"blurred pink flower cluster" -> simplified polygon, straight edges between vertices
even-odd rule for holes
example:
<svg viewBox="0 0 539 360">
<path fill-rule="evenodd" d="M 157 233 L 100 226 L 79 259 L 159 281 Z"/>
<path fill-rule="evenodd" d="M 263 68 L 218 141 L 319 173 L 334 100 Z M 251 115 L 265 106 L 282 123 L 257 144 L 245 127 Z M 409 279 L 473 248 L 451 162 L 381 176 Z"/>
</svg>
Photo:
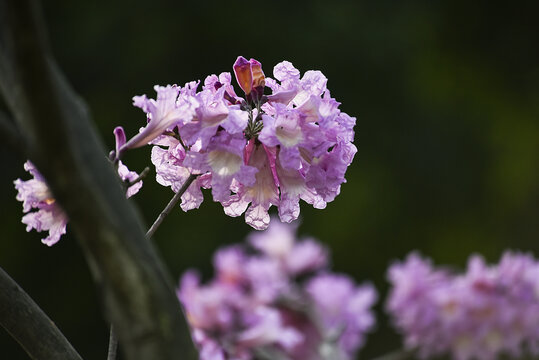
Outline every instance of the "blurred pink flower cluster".
<svg viewBox="0 0 539 360">
<path fill-rule="evenodd" d="M 328 267 L 328 251 L 313 239 L 296 240 L 295 227 L 274 219 L 266 232 L 251 234 L 247 244 L 230 246 L 217 251 L 214 257 L 215 277 L 206 284 L 201 284 L 199 275 L 193 271 L 186 272 L 181 278 L 178 296 L 185 309 L 194 340 L 199 347 L 201 360 L 245 360 L 256 359 L 323 360 L 341 360 L 352 359 L 365 340 L 365 335 L 375 325 L 375 318 L 371 308 L 378 297 L 375 289 L 369 284 L 358 286 L 346 275 L 331 273 Z"/>
<path fill-rule="evenodd" d="M 464 274 L 455 275 L 443 269 L 435 269 L 431 262 L 412 252 L 404 262 L 393 264 L 387 273 L 392 286 L 387 305 L 397 327 L 405 337 L 405 344 L 410 349 L 416 349 L 419 355 L 423 358 L 449 353 L 454 359 L 462 360 L 471 359 L 498 359 L 503 353 L 512 357 L 521 356 L 524 349 L 535 355 L 539 355 L 539 263 L 530 255 L 506 252 L 497 265 L 488 266 L 480 256 L 473 256 L 469 259 L 467 270 Z"/>
</svg>

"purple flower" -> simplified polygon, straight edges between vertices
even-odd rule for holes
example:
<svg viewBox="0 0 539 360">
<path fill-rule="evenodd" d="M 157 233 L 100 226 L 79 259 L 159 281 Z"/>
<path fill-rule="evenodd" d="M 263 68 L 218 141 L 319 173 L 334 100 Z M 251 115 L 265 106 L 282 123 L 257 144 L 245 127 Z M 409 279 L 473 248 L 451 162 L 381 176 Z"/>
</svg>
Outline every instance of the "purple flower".
<svg viewBox="0 0 539 360">
<path fill-rule="evenodd" d="M 258 230 L 262 230 L 268 227 L 270 219 L 268 211 L 271 206 L 279 204 L 279 190 L 275 180 L 272 164 L 275 160 L 274 156 L 269 149 L 262 145 L 255 145 L 254 142 L 250 142 L 253 149 L 246 164 L 258 170 L 255 176 L 256 180 L 251 186 L 239 183 L 235 190 L 236 194 L 230 196 L 227 200 L 222 202 L 226 214 L 230 216 L 239 216 L 245 212 L 245 218 L 247 223 Z"/>
<path fill-rule="evenodd" d="M 120 148 L 117 157 L 120 157 L 120 153 L 128 149 L 135 148 L 148 144 L 157 137 L 167 130 L 172 130 L 174 127 L 189 121 L 194 117 L 196 107 L 200 104 L 192 94 L 192 84 L 188 84 L 183 90 L 175 85 L 163 87 L 156 85 L 154 88 L 157 93 L 157 99 L 148 99 L 145 95 L 141 96 L 135 96 L 133 99 L 133 105 L 140 108 L 147 114 L 148 124 L 139 133 Z"/>
<path fill-rule="evenodd" d="M 330 152 L 319 158 L 314 159 L 313 162 L 306 175 L 306 185 L 315 191 L 322 198 L 324 202 L 331 202 L 340 192 L 340 185 L 345 182 L 344 175 L 356 152 L 357 148 L 352 143 L 337 143 Z"/>
<path fill-rule="evenodd" d="M 139 174 L 134 171 L 130 171 L 119 159 L 118 164 L 118 173 L 121 179 L 127 183 L 131 183 L 139 178 Z M 127 198 L 128 198 L 136 194 L 142 188 L 143 184 L 143 180 L 139 180 L 127 188 L 126 194 Z"/>
<path fill-rule="evenodd" d="M 363 344 L 365 335 L 374 325 L 374 317 L 370 309 L 376 299 L 376 291 L 369 285 L 357 286 L 349 277 L 330 273 L 328 267 L 327 250 L 313 239 L 297 242 L 295 234 L 296 226 L 281 223 L 274 219 L 267 231 L 250 234 L 249 245 L 234 245 L 219 250 L 214 257 L 216 276 L 205 285 L 201 284 L 197 274 L 190 270 L 182 276 L 178 296 L 185 309 L 194 340 L 200 350 L 200 359 L 236 359 L 255 360 L 262 351 L 265 357 L 272 356 L 294 360 L 351 359 Z"/>
<path fill-rule="evenodd" d="M 186 151 L 179 141 L 173 137 L 168 136 L 164 136 L 157 139 L 153 142 L 156 146 L 152 147 L 151 160 L 156 169 L 156 181 L 163 186 L 170 186 L 173 192 L 177 193 L 191 174 L 198 174 L 195 169 L 184 166 L 183 162 L 186 156 Z M 206 174 L 201 176 L 197 177 L 182 196 L 181 208 L 185 211 L 191 210 L 199 207 L 203 200 L 203 196 L 201 188 L 210 188 L 211 180 L 211 174 Z M 168 147 L 166 149 L 160 146 Z"/>
<path fill-rule="evenodd" d="M 313 239 L 306 239 L 299 242 L 296 241 L 296 231 L 297 225 L 290 225 L 281 223 L 275 222 L 266 231 L 258 233 L 252 233 L 248 239 L 251 245 L 268 257 L 279 261 L 281 265 L 289 275 L 293 276 L 308 272 L 316 271 L 328 265 L 328 253 L 327 249 Z"/>
<path fill-rule="evenodd" d="M 199 141 L 201 149 L 205 149 L 210 142 L 216 142 L 211 138 L 215 136 L 220 128 L 229 134 L 241 134 L 247 125 L 249 114 L 241 109 L 239 105 L 235 104 L 234 93 L 230 84 L 224 84 L 219 81 L 215 81 L 215 74 L 206 79 L 206 84 L 203 90 L 195 95 L 195 97 L 199 105 L 195 110 L 196 116 L 190 121 L 181 127 L 181 135 L 187 145 L 192 145 Z M 222 74 L 220 78 L 224 81 L 229 81 L 229 76 Z"/>
<path fill-rule="evenodd" d="M 283 260 L 287 258 L 291 253 L 296 241 L 296 232 L 298 224 L 292 224 L 288 225 L 276 222 L 274 222 L 266 231 L 260 232 L 254 232 L 249 235 L 248 240 L 251 245 L 268 257 Z"/>
<path fill-rule="evenodd" d="M 222 286 L 218 282 L 205 286 L 200 285 L 199 276 L 193 272 L 188 272 L 182 278 L 178 295 L 185 307 L 188 314 L 190 323 L 195 327 L 206 330 L 227 331 L 232 325 L 234 316 L 233 309 L 230 303 L 234 298 L 231 293 L 227 293 L 230 289 L 226 286 Z"/>
<path fill-rule="evenodd" d="M 264 187 L 244 189 L 240 187 L 237 196 L 232 196 L 229 201 L 223 203 L 228 214 L 234 216 L 251 206 L 246 213 L 246 222 L 258 229 L 266 228 L 268 219 L 267 210 L 271 205 L 278 206 L 281 221 L 290 222 L 299 217 L 299 200 L 302 199 L 317 208 L 324 208 L 327 202 L 332 201 L 340 191 L 340 185 L 345 182 L 345 173 L 357 149 L 352 144 L 354 119 L 338 110 L 338 103 L 330 97 L 326 87 L 327 80 L 319 71 L 308 71 L 300 80 L 299 73 L 288 61 L 275 66 L 274 75 L 281 83 L 268 78 L 265 79 L 275 94 L 267 97 L 268 101 L 262 105 L 255 118 L 260 116 L 262 129 L 257 135 L 261 145 L 255 145 L 247 149 L 247 153 L 259 155 L 255 159 L 262 165 L 266 175 L 259 174 L 266 181 L 261 183 Z M 263 202 L 252 198 L 252 193 L 265 195 L 267 200 Z M 270 169 L 275 185 L 269 185 L 269 173 L 264 168 Z M 267 160 L 261 159 L 262 147 L 267 156 Z M 226 209 L 230 205 L 234 205 L 232 211 Z"/>
<path fill-rule="evenodd" d="M 27 214 L 22 217 L 22 222 L 27 225 L 26 231 L 33 229 L 37 231 L 49 231 L 49 235 L 41 240 L 43 243 L 49 246 L 54 245 L 66 231 L 66 227 L 68 220 L 67 216 L 56 202 L 45 180 L 32 163 L 28 160 L 24 165 L 25 170 L 29 172 L 34 178 L 26 181 L 19 179 L 14 181 L 15 187 L 18 192 L 16 199 L 23 202 L 23 212 Z M 38 211 L 30 211 L 36 209 Z"/>
<path fill-rule="evenodd" d="M 238 284 L 246 281 L 244 266 L 247 259 L 247 256 L 240 246 L 231 246 L 219 250 L 215 253 L 213 261 L 214 268 L 216 269 L 218 280 L 223 283 Z"/>
<path fill-rule="evenodd" d="M 279 345 L 286 349 L 291 349 L 303 341 L 303 337 L 300 332 L 292 327 L 284 325 L 282 316 L 279 310 L 273 308 L 260 306 L 249 317 L 249 324 L 246 330 L 242 332 L 238 335 L 238 343 L 243 346 L 250 347 L 260 347 L 270 344 Z"/>
<path fill-rule="evenodd" d="M 152 151 L 152 161 L 155 165 L 159 183 L 177 190 L 190 174 L 202 175 L 191 187 L 181 204 L 184 211 L 198 207 L 203 199 L 200 188 L 211 188 L 214 201 L 220 202 L 229 216 L 245 215 L 246 222 L 257 230 L 265 229 L 269 223 L 268 209 L 272 206 L 277 206 L 281 221 L 290 222 L 298 218 L 300 211 L 300 199 L 321 210 L 339 194 L 341 185 L 345 182 L 345 174 L 357 150 L 353 143 L 355 119 L 340 111 L 338 102 L 331 97 L 327 87 L 327 78 L 319 71 L 308 71 L 303 75 L 289 62 L 278 63 L 273 70 L 275 80 L 264 75 L 261 63 L 254 59 L 248 60 L 239 56 L 233 66 L 234 75 L 245 96 L 239 97 L 232 86 L 230 73 L 207 76 L 200 91 L 197 82 L 188 83 L 183 89 L 176 86 L 154 87 L 158 93 L 157 100 L 150 100 L 143 96 L 134 98 L 134 104 L 147 113 L 148 124 L 140 133 L 116 150 L 116 159 L 127 149 L 150 143 L 156 146 Z M 266 85 L 271 89 L 272 95 L 263 95 Z"/>
<path fill-rule="evenodd" d="M 266 304 L 277 300 L 280 295 L 289 291 L 289 282 L 288 275 L 278 260 L 262 256 L 260 257 L 252 257 L 246 261 L 245 267 L 245 271 L 247 279 L 247 284 L 251 290 L 252 296 L 252 301 L 258 304 Z"/>
<path fill-rule="evenodd" d="M 243 153 L 246 143 L 245 138 L 239 134 L 233 135 L 226 132 L 221 132 L 213 137 L 213 141 L 207 148 L 205 152 L 188 151 L 187 158 L 184 162 L 184 166 L 195 169 L 200 173 L 208 173 L 212 174 L 211 183 L 212 193 L 215 201 L 226 201 L 230 195 L 230 189 L 233 181 L 249 186 L 253 185 L 255 181 L 255 175 L 258 171 L 255 167 L 244 165 L 243 157 Z"/>
<path fill-rule="evenodd" d="M 431 262 L 411 253 L 404 263 L 396 263 L 391 266 L 388 273 L 389 279 L 393 286 L 386 306 L 392 315 L 397 328 L 405 334 L 405 343 L 408 348 L 417 349 L 420 356 L 427 357 L 449 353 L 455 359 L 496 359 L 503 353 L 515 357 L 521 356 L 525 349 L 534 355 L 538 355 L 539 333 L 539 283 L 537 276 L 539 272 L 539 263 L 532 256 L 506 252 L 498 265 L 488 266 L 480 256 L 474 256 L 469 259 L 467 270 L 465 274 L 452 274 L 447 271 L 433 268 Z"/>
<path fill-rule="evenodd" d="M 316 271 L 327 266 L 329 261 L 328 258 L 329 257 L 327 249 L 313 239 L 305 239 L 294 245 L 290 253 L 286 258 L 286 265 L 287 271 L 291 274 L 296 275 L 308 272 Z"/>
<path fill-rule="evenodd" d="M 264 126 L 259 136 L 259 140 L 267 146 L 273 147 L 280 146 L 279 156 L 279 160 L 283 168 L 299 170 L 301 166 L 300 146 L 304 148 L 307 144 L 308 140 L 305 135 L 307 124 L 304 123 L 300 111 L 288 110 L 283 104 L 275 104 L 275 114 L 272 116 L 262 115 Z"/>
<path fill-rule="evenodd" d="M 377 293 L 371 285 L 364 285 L 357 287 L 351 279 L 345 275 L 327 274 L 322 274 L 310 280 L 306 286 L 306 290 L 315 303 L 314 310 L 323 325 L 325 339 L 337 339 L 338 347 L 351 358 L 364 342 L 364 335 L 375 325 L 375 318 L 371 308 L 377 300 Z"/>
<path fill-rule="evenodd" d="M 133 171 L 131 171 L 119 160 L 117 160 L 117 171 L 122 181 L 128 184 L 132 184 L 127 188 L 126 194 L 127 198 L 128 198 L 136 194 L 141 189 L 143 185 L 143 181 L 139 178 L 139 174 Z M 110 154 L 119 154 L 122 148 L 126 142 L 126 138 L 124 130 L 122 127 L 116 127 L 113 132 L 115 136 L 115 153 Z M 137 181 L 134 183 L 132 182 Z"/>
</svg>

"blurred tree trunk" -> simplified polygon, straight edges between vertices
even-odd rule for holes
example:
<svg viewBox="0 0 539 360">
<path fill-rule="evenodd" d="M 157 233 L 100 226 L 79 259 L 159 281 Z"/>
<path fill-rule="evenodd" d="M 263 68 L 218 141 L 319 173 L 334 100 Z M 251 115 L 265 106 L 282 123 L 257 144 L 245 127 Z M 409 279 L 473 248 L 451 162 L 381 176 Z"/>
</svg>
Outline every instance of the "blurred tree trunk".
<svg viewBox="0 0 539 360">
<path fill-rule="evenodd" d="M 46 34 L 39 3 L 31 0 L 0 0 L 0 88 L 19 129 L 18 132 L 24 136 L 25 152 L 46 179 L 56 198 L 69 216 L 69 226 L 76 234 L 100 291 L 109 320 L 113 323 L 128 359 L 193 359 L 197 358 L 181 308 L 168 276 L 151 244 L 146 240 L 139 215 L 128 201 L 111 164 L 107 160 L 104 148 L 96 133 L 85 105 L 73 91 L 54 61 L 47 43 Z"/>
</svg>

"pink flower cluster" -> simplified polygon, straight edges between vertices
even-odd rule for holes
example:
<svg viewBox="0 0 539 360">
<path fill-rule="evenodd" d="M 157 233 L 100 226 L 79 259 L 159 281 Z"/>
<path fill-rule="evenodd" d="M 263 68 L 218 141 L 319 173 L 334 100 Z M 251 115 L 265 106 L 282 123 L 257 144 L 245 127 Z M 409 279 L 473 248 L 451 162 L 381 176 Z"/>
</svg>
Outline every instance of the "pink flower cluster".
<svg viewBox="0 0 539 360">
<path fill-rule="evenodd" d="M 187 271 L 181 279 L 178 296 L 185 309 L 195 343 L 200 348 L 200 360 L 239 360 L 262 359 L 316 360 L 351 360 L 364 341 L 366 332 L 374 326 L 375 320 L 371 308 L 377 297 L 375 289 L 370 285 L 357 286 L 348 276 L 329 272 L 327 250 L 311 238 L 295 242 L 295 227 L 274 220 L 266 232 L 251 234 L 248 246 L 234 245 L 219 250 L 214 256 L 215 276 L 209 283 L 202 285 L 197 272 Z"/>
<path fill-rule="evenodd" d="M 49 235 L 41 240 L 44 244 L 51 246 L 57 243 L 62 235 L 66 233 L 66 226 L 68 222 L 68 217 L 56 201 L 51 192 L 44 178 L 31 162 L 27 161 L 24 165 L 24 169 L 32 175 L 34 178 L 26 181 L 19 179 L 14 180 L 15 188 L 18 192 L 16 199 L 23 202 L 23 212 L 28 214 L 23 216 L 22 223 L 27 225 L 26 231 L 30 231 L 34 229 L 39 232 L 44 231 L 48 231 Z M 142 186 L 142 181 L 137 181 L 131 185 L 130 182 L 137 180 L 139 175 L 136 172 L 130 171 L 120 162 L 117 163 L 117 171 L 120 178 L 127 184 L 126 195 L 128 198 L 138 192 Z M 37 211 L 30 212 L 33 209 L 37 209 Z"/>
<path fill-rule="evenodd" d="M 147 115 L 147 125 L 135 136 L 120 147 L 115 154 L 117 160 L 126 150 L 149 144 L 153 145 L 151 159 L 156 168 L 156 179 L 162 186 L 170 186 L 176 193 L 191 174 L 200 175 L 183 196 L 181 206 L 184 211 L 199 207 L 203 199 L 201 188 L 211 188 L 213 199 L 223 205 L 225 213 L 231 216 L 245 215 L 247 223 L 259 230 L 267 227 L 270 219 L 268 209 L 273 205 L 277 207 L 282 221 L 291 223 L 300 213 L 300 198 L 317 208 L 323 208 L 339 194 L 341 184 L 345 182 L 345 173 L 357 150 L 353 143 L 355 119 L 340 111 L 338 102 L 333 99 L 326 87 L 327 78 L 320 71 L 308 71 L 301 77 L 299 71 L 286 61 L 277 64 L 273 72 L 275 79 L 265 77 L 260 63 L 254 59 L 248 60 L 239 56 L 233 67 L 236 79 L 244 94 L 244 98 L 235 93 L 230 72 L 208 76 L 199 92 L 199 82 L 189 82 L 184 87 L 172 86 L 155 86 L 157 99 L 148 99 L 145 95 L 134 97 L 134 105 L 141 108 Z M 263 95 L 266 88 L 271 90 L 271 95 Z"/>
<path fill-rule="evenodd" d="M 539 355 L 539 263 L 530 255 L 506 252 L 497 265 L 488 266 L 480 256 L 474 256 L 469 259 L 466 274 L 455 275 L 443 269 L 434 269 L 430 261 L 412 253 L 403 263 L 396 263 L 391 266 L 388 273 L 389 280 L 393 286 L 387 302 L 387 309 L 392 315 L 398 329 L 404 333 L 406 348 L 415 349 L 422 358 L 449 353 L 453 358 L 458 360 L 475 359 L 498 359 L 503 353 L 514 358 L 520 356 L 525 349 L 535 355 Z"/>
</svg>

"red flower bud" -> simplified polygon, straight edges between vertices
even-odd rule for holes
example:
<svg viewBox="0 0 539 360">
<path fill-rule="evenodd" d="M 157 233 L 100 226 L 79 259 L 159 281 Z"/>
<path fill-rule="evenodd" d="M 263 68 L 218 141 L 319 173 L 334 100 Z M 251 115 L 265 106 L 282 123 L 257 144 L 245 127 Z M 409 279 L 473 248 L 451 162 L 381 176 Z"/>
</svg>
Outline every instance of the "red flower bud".
<svg viewBox="0 0 539 360">
<path fill-rule="evenodd" d="M 252 88 L 253 78 L 251 70 L 251 63 L 241 56 L 239 56 L 233 66 L 234 71 L 236 78 L 239 85 L 245 93 L 247 95 L 251 93 Z"/>
</svg>

